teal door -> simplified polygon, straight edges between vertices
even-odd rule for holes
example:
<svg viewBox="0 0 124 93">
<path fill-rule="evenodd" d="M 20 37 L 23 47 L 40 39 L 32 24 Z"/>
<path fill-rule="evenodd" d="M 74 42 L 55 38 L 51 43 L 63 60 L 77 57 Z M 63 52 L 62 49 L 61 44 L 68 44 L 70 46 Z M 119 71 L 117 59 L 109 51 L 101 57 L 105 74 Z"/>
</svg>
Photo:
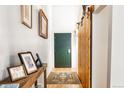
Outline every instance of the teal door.
<svg viewBox="0 0 124 93">
<path fill-rule="evenodd" d="M 71 33 L 55 33 L 54 36 L 54 48 L 55 62 L 55 67 L 58 68 L 71 67 Z"/>
</svg>

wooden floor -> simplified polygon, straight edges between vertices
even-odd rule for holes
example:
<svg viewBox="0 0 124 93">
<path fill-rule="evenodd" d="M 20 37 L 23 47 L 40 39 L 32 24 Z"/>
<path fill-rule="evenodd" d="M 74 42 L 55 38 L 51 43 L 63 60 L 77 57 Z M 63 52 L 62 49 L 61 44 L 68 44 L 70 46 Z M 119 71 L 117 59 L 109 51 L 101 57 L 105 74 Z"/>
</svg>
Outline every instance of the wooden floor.
<svg viewBox="0 0 124 93">
<path fill-rule="evenodd" d="M 47 88 L 82 88 L 81 84 L 47 84 Z M 74 70 L 70 68 L 56 68 L 51 72 L 57 72 L 55 73 L 59 72 L 57 73 L 62 72 L 74 72 Z"/>
</svg>

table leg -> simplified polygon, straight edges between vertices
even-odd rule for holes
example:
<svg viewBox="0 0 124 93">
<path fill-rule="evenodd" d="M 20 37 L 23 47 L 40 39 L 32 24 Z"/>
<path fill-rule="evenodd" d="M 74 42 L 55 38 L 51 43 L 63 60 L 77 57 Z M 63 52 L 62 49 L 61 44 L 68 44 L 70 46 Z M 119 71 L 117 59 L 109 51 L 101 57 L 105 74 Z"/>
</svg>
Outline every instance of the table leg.
<svg viewBox="0 0 124 93">
<path fill-rule="evenodd" d="M 44 88 L 47 88 L 47 84 L 46 77 L 46 70 L 45 68 L 44 75 Z"/>
<path fill-rule="evenodd" d="M 37 79 L 35 83 L 35 88 L 38 88 L 38 84 Z"/>
</svg>

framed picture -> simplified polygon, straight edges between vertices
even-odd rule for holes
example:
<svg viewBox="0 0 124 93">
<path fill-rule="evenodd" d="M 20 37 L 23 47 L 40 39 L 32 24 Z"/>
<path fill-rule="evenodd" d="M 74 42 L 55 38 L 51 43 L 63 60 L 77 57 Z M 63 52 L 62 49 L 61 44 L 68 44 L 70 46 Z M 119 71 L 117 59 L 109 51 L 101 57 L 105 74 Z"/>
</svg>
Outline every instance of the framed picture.
<svg viewBox="0 0 124 93">
<path fill-rule="evenodd" d="M 26 69 L 28 75 L 29 74 L 30 74 L 36 71 L 37 71 L 37 66 L 36 66 L 34 58 L 31 52 L 21 52 L 23 53 L 18 53 L 18 55 L 21 61 L 24 65 Z"/>
<path fill-rule="evenodd" d="M 32 6 L 30 5 L 21 5 L 21 18 L 22 24 L 26 25 L 27 27 L 32 28 Z"/>
<path fill-rule="evenodd" d="M 25 77 L 27 76 L 26 71 L 24 69 L 23 65 L 18 65 L 20 66 L 9 67 L 8 70 L 11 80 L 11 81 L 15 81 Z"/>
<path fill-rule="evenodd" d="M 42 67 L 42 62 L 40 58 L 38 53 L 36 53 L 37 58 L 36 63 L 37 67 Z"/>
<path fill-rule="evenodd" d="M 39 35 L 44 38 L 47 39 L 48 37 L 48 20 L 45 14 L 41 8 L 39 11 Z"/>
</svg>

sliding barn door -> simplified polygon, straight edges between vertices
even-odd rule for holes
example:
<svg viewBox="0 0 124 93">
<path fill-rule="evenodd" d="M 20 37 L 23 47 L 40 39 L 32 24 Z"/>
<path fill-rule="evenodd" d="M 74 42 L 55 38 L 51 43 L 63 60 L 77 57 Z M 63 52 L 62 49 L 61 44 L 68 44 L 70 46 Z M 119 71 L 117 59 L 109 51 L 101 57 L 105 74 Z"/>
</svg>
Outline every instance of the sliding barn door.
<svg viewBox="0 0 124 93">
<path fill-rule="evenodd" d="M 82 24 L 80 26 L 78 34 L 78 74 L 81 81 L 82 85 L 84 88 L 88 88 L 91 87 L 91 55 L 90 57 L 91 51 L 91 16 L 89 11 L 84 17 Z"/>
</svg>

